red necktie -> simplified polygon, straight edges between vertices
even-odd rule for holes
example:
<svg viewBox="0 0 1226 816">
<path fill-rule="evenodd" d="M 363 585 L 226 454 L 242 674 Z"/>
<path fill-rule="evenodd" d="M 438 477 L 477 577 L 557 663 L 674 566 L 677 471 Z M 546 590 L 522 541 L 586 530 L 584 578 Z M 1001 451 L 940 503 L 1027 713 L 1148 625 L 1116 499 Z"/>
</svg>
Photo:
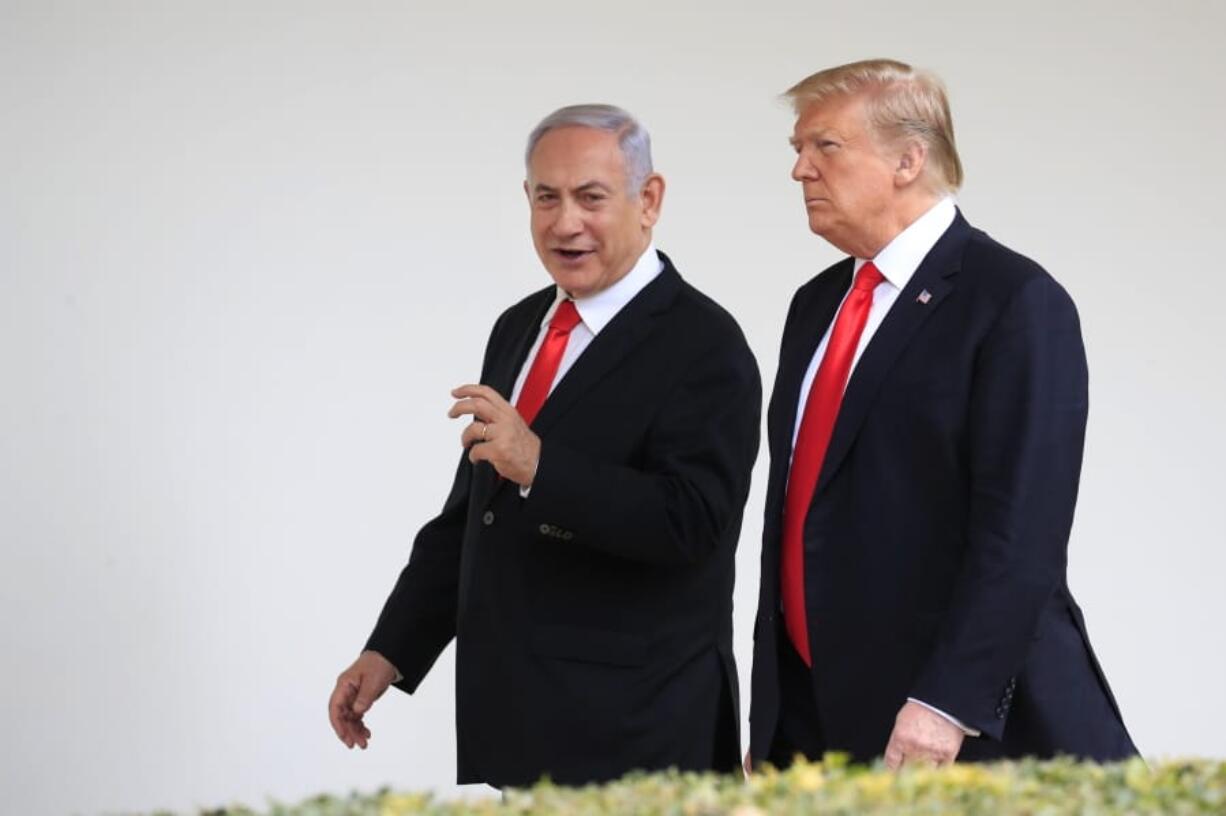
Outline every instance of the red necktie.
<svg viewBox="0 0 1226 816">
<path fill-rule="evenodd" d="M 805 520 L 817 483 L 851 368 L 854 355 L 872 304 L 874 288 L 885 278 L 871 261 L 861 267 L 837 317 L 824 354 L 809 392 L 793 452 L 785 500 L 781 563 L 781 585 L 783 612 L 788 635 L 805 664 L 811 666 L 804 588 L 804 560 L 803 537 Z"/>
<path fill-rule="evenodd" d="M 531 424 L 548 396 L 569 339 L 570 333 L 582 321 L 572 300 L 568 298 L 560 303 L 549 325 L 548 331 L 538 351 L 525 380 L 516 405 L 526 424 Z"/>
</svg>

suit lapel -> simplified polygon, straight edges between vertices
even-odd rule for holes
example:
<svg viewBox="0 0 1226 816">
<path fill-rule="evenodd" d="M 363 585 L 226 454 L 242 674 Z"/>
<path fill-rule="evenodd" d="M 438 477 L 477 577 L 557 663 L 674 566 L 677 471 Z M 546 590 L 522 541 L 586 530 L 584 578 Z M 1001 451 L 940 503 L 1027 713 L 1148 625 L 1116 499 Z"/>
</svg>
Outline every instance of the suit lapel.
<svg viewBox="0 0 1226 816">
<path fill-rule="evenodd" d="M 820 494 L 847 454 L 864 420 L 894 362 L 920 327 L 937 309 L 944 298 L 953 290 L 964 247 L 972 231 L 959 212 L 951 225 L 929 252 L 895 302 L 882 323 L 866 347 L 849 380 L 825 457 L 815 495 Z"/>
<path fill-rule="evenodd" d="M 681 278 L 665 255 L 659 253 L 665 268 L 627 304 L 615 316 L 593 340 L 551 392 L 532 424 L 533 431 L 542 437 L 594 386 L 634 350 L 647 336 L 661 313 L 670 306 L 681 288 Z"/>
<path fill-rule="evenodd" d="M 783 492 L 791 456 L 792 438 L 804 376 L 821 339 L 834 319 L 843 296 L 850 286 L 854 260 L 849 258 L 812 282 L 815 291 L 797 303 L 797 311 L 787 323 L 770 411 L 771 426 L 774 430 L 771 440 L 771 454 L 772 470 L 770 483 L 780 487 L 771 494 L 776 494 L 781 512 Z"/>
<path fill-rule="evenodd" d="M 552 286 L 531 297 L 523 310 L 523 315 L 516 320 L 516 325 L 509 326 L 506 333 L 510 341 L 491 364 L 485 383 L 499 392 L 506 400 L 510 401 L 517 376 L 527 359 L 528 354 L 540 332 L 542 321 L 556 298 L 556 288 Z"/>
</svg>

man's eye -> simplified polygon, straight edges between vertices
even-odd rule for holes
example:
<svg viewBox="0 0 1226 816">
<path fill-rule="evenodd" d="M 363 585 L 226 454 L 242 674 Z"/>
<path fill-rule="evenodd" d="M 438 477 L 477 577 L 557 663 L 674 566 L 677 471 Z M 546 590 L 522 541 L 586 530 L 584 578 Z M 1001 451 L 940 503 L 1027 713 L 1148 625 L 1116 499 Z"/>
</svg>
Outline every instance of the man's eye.
<svg viewBox="0 0 1226 816">
<path fill-rule="evenodd" d="M 604 195 L 593 193 L 589 193 L 583 197 L 585 202 L 591 204 L 596 204 L 606 200 Z"/>
<path fill-rule="evenodd" d="M 536 201 L 539 203 L 549 203 L 555 200 L 556 196 L 552 194 L 546 193 L 541 193 L 536 196 Z"/>
<path fill-rule="evenodd" d="M 817 144 L 819 149 L 828 152 L 839 147 L 837 142 L 830 140 L 819 140 Z"/>
</svg>

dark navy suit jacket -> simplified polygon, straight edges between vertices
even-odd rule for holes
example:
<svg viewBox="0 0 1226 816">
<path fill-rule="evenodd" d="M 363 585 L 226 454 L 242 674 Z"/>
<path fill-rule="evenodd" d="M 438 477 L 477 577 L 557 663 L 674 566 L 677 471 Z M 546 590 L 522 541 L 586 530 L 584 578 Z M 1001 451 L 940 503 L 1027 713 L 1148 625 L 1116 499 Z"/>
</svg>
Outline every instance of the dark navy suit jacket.
<svg viewBox="0 0 1226 816">
<path fill-rule="evenodd" d="M 1084 621 L 1066 583 L 1066 552 L 1079 481 L 1087 408 L 1087 369 L 1077 313 L 1069 296 L 1042 268 L 974 229 L 959 214 L 919 267 L 862 353 L 849 381 L 804 528 L 805 581 L 814 685 L 827 750 L 843 750 L 864 761 L 883 753 L 897 713 L 908 697 L 924 700 L 984 734 L 964 743 L 961 759 L 1065 753 L 1108 760 L 1136 752 L 1090 645 Z M 776 660 L 783 638 L 778 623 L 779 550 L 790 447 L 802 377 L 850 282 L 853 263 L 850 258 L 826 270 L 797 291 L 787 318 L 768 418 L 770 463 L 754 656 L 751 719 L 751 753 L 765 757 L 780 716 Z"/>
<path fill-rule="evenodd" d="M 664 269 L 600 332 L 554 389 L 531 426 L 543 441 L 539 467 L 528 499 L 484 462 L 475 467 L 462 457 L 445 508 L 417 535 L 411 555 L 367 645 L 390 659 L 404 675 L 400 689 L 414 691 L 446 644 L 456 638 L 458 781 L 525 786 L 545 774 L 566 785 L 613 779 L 633 769 L 736 769 L 739 765 L 737 681 L 731 646 L 734 555 L 759 440 L 761 385 L 757 367 L 739 327 L 724 310 L 682 280 L 666 257 Z M 498 320 L 489 339 L 481 379 L 508 398 L 555 294 L 552 286 L 511 307 Z"/>
</svg>

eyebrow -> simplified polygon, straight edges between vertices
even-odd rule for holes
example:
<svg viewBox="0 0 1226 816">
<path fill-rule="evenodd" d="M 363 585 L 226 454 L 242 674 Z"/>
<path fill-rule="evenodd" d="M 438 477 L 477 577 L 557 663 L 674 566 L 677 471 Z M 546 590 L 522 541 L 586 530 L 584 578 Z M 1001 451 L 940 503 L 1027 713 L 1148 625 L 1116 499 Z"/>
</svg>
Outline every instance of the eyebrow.
<svg viewBox="0 0 1226 816">
<path fill-rule="evenodd" d="M 586 192 L 595 189 L 607 192 L 612 192 L 612 188 L 599 181 L 593 180 L 589 180 L 574 188 L 574 192 L 579 193 Z M 557 188 L 539 182 L 532 187 L 535 192 L 557 192 Z"/>
<path fill-rule="evenodd" d="M 804 132 L 798 136 L 796 135 L 791 136 L 788 140 L 791 145 L 795 147 L 806 141 L 825 139 L 832 139 L 841 141 L 845 141 L 847 137 L 830 127 L 826 126 L 821 126 Z"/>
</svg>

